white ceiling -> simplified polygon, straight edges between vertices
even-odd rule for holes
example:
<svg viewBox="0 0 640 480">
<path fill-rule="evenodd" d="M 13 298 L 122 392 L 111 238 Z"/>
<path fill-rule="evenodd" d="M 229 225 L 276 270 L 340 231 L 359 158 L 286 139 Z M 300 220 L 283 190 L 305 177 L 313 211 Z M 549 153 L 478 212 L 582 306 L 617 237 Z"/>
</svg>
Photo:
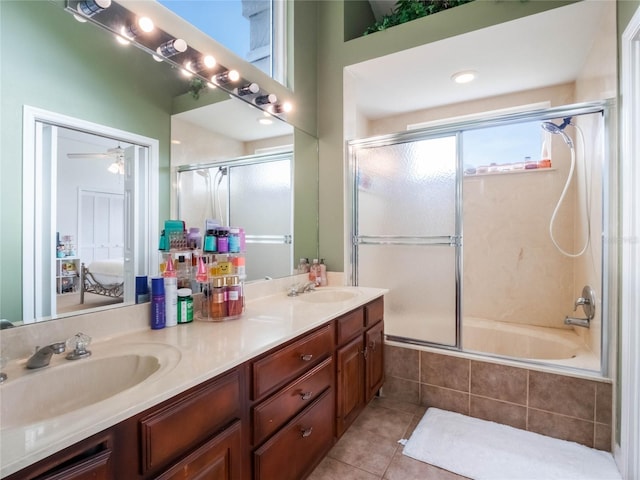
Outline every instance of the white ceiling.
<svg viewBox="0 0 640 480">
<path fill-rule="evenodd" d="M 615 3 L 607 0 L 584 0 L 579 2 L 527 17 L 414 48 L 347 67 L 347 71 L 355 78 L 356 106 L 362 114 L 371 119 L 498 95 L 569 82 L 575 79 L 585 60 L 586 55 L 597 34 L 605 8 L 615 8 Z M 477 70 L 478 78 L 470 84 L 458 85 L 451 81 L 451 75 L 460 70 Z"/>
<path fill-rule="evenodd" d="M 269 116 L 274 122 L 270 125 L 262 125 L 257 120 L 265 117 L 264 113 L 256 107 L 234 98 L 227 100 L 174 115 L 173 117 L 190 123 L 213 132 L 244 142 L 276 137 L 290 134 L 294 131 L 291 126 L 277 117 Z"/>
</svg>

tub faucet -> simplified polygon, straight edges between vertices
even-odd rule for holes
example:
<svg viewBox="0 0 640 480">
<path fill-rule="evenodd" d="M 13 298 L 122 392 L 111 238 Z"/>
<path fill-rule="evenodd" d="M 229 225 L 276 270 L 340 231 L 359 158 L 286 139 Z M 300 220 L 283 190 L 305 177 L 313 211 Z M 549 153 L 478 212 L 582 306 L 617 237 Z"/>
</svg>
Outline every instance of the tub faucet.
<svg viewBox="0 0 640 480">
<path fill-rule="evenodd" d="M 26 368 L 31 369 L 36 369 L 48 366 L 51 358 L 54 353 L 57 354 L 63 353 L 65 350 L 65 342 L 57 342 L 50 345 L 40 348 L 36 348 L 36 352 L 27 360 Z"/>
<path fill-rule="evenodd" d="M 567 325 L 578 326 L 588 328 L 590 327 L 590 319 L 588 318 L 578 318 L 567 316 L 566 318 L 565 316 L 564 324 Z"/>
</svg>

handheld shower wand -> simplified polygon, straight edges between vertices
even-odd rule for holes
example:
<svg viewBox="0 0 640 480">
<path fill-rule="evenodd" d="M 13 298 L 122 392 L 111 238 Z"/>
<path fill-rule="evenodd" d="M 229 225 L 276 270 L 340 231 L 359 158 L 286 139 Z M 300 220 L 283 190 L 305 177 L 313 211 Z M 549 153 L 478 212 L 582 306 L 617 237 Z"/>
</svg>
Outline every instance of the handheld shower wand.
<svg viewBox="0 0 640 480">
<path fill-rule="evenodd" d="M 564 140 L 570 150 L 571 156 L 571 162 L 568 176 L 560 197 L 552 214 L 549 225 L 549 232 L 552 242 L 559 252 L 568 257 L 575 258 L 584 254 L 590 243 L 590 210 L 588 206 L 588 201 L 589 195 L 587 189 L 586 170 L 584 174 L 586 217 L 587 227 L 585 244 L 581 250 L 577 253 L 571 253 L 564 250 L 557 242 L 553 233 L 553 228 L 557 214 L 566 194 L 573 176 L 576 162 L 576 153 L 573 142 L 569 136 L 563 131 L 568 125 L 572 125 L 580 133 L 580 129 L 571 123 L 572 117 L 567 117 L 563 119 L 562 124 L 558 125 L 548 121 L 541 124 L 542 129 L 552 134 L 559 134 Z M 584 140 L 582 144 L 584 147 Z"/>
<path fill-rule="evenodd" d="M 563 119 L 563 124 L 557 125 L 551 122 L 542 122 L 541 127 L 546 131 L 552 134 L 560 134 L 569 147 L 573 149 L 573 142 L 569 136 L 563 131 L 567 126 L 571 124 L 571 117 L 567 117 Z"/>
</svg>

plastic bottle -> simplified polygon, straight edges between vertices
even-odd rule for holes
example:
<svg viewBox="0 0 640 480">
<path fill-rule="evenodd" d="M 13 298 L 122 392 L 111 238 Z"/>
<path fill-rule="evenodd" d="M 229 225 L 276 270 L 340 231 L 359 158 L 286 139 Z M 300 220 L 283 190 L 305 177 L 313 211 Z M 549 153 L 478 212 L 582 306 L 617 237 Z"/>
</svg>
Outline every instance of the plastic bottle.
<svg viewBox="0 0 640 480">
<path fill-rule="evenodd" d="M 328 282 L 326 266 L 324 262 L 324 259 L 322 259 L 321 258 L 319 267 L 320 269 L 320 285 L 322 286 L 326 286 Z"/>
<path fill-rule="evenodd" d="M 147 276 L 136 276 L 135 299 L 136 304 L 148 302 L 150 299 Z"/>
<path fill-rule="evenodd" d="M 216 230 L 217 246 L 217 253 L 229 253 L 229 230 L 226 228 L 220 228 Z"/>
<path fill-rule="evenodd" d="M 549 168 L 552 166 L 551 162 L 551 158 L 548 149 L 548 145 L 546 140 L 545 138 L 542 145 L 540 161 L 538 163 L 538 168 Z"/>
<path fill-rule="evenodd" d="M 192 290 L 188 288 L 177 289 L 178 306 L 177 311 L 177 323 L 182 324 L 191 323 L 193 320 L 193 303 Z"/>
<path fill-rule="evenodd" d="M 240 240 L 240 229 L 232 226 L 229 230 L 228 243 L 228 249 L 230 253 L 238 253 L 241 251 Z"/>
<path fill-rule="evenodd" d="M 308 272 L 307 267 L 308 267 L 308 263 L 306 258 L 300 258 L 299 263 L 297 269 L 297 273 L 299 274 Z"/>
<path fill-rule="evenodd" d="M 165 326 L 168 327 L 177 326 L 177 277 L 164 277 L 165 301 Z"/>
<path fill-rule="evenodd" d="M 209 229 L 206 233 L 204 240 L 203 251 L 209 253 L 215 253 L 217 250 L 217 238 L 215 234 L 215 230 Z"/>
<path fill-rule="evenodd" d="M 180 255 L 178 258 L 178 262 L 176 270 L 176 273 L 178 281 L 178 288 L 189 288 L 191 279 L 191 268 L 190 262 L 187 262 L 184 255 Z"/>
<path fill-rule="evenodd" d="M 160 329 L 165 328 L 166 321 L 165 318 L 165 302 L 164 279 L 165 278 L 160 277 L 156 278 L 152 278 L 151 312 L 150 324 L 152 329 Z"/>
<path fill-rule="evenodd" d="M 313 282 L 317 285 L 320 285 L 321 278 L 320 273 L 320 267 L 318 261 L 318 259 L 313 259 L 309 272 L 309 280 Z"/>
</svg>

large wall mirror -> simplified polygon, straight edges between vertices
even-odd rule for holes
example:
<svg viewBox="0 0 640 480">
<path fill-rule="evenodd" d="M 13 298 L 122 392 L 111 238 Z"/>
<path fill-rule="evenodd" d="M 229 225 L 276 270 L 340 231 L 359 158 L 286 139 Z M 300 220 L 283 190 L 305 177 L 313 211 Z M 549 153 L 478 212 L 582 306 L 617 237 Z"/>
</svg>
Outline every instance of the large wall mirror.
<svg viewBox="0 0 640 480">
<path fill-rule="evenodd" d="M 291 255 L 317 255 L 318 175 L 317 139 L 274 115 L 271 120 L 282 130 L 261 138 L 223 141 L 230 149 L 208 145 L 205 157 L 186 154 L 203 130 L 208 141 L 215 135 L 210 129 L 216 124 L 238 131 L 251 131 L 260 126 L 255 119 L 262 111 L 253 106 L 251 124 L 242 123 L 251 107 L 248 102 L 223 96 L 213 101 L 204 94 L 199 102 L 189 94 L 190 82 L 171 65 L 155 62 L 146 51 L 118 44 L 111 33 L 88 23 L 79 23 L 65 9 L 63 2 L 36 1 L 32 2 L 2 2 L 2 56 L 16 68 L 2 70 L 3 103 L 2 120 L 7 127 L 2 133 L 2 212 L 3 222 L 0 318 L 16 325 L 88 312 L 85 304 L 66 305 L 75 289 L 63 272 L 73 272 L 98 260 L 131 259 L 132 267 L 122 269 L 123 289 L 112 298 L 103 294 L 101 309 L 133 304 L 134 275 L 155 275 L 158 271 L 158 232 L 164 220 L 177 216 L 177 192 L 174 183 L 179 165 L 237 159 L 286 142 L 291 154 L 291 203 L 289 209 L 292 236 Z M 46 112 L 45 119 L 34 114 L 30 121 L 42 140 L 39 146 L 53 152 L 47 159 L 25 135 L 23 110 L 30 105 L 37 112 Z M 172 123 L 172 115 L 187 117 L 190 110 L 201 120 L 183 119 L 188 135 L 180 145 L 170 143 L 179 128 Z M 157 201 L 145 195 L 127 205 L 128 192 L 141 193 L 155 175 Z M 19 52 L 10 50 L 6 40 L 20 31 L 29 37 Z M 75 199 L 62 216 L 58 202 L 47 204 L 53 192 L 67 193 L 65 202 Z M 79 218 L 90 210 L 102 220 L 89 229 L 87 220 Z M 5 175 L 8 159 L 32 166 L 12 168 L 11 180 Z M 225 105 L 225 113 L 201 109 L 206 103 Z M 99 244 L 86 245 L 90 230 L 102 238 Z M 186 42 L 191 42 L 183 21 L 176 18 Z M 250 204 L 254 197 L 245 189 L 237 193 Z M 125 174 L 109 172 L 110 167 L 121 162 Z M 163 25 L 172 24 L 172 12 L 163 12 Z M 127 178 L 127 166 L 135 167 L 137 178 Z M 278 276 L 290 273 L 288 266 L 267 276 Z M 79 168 L 96 168 L 83 179 Z M 55 217 L 42 210 L 43 205 L 55 212 Z M 71 174 L 78 176 L 74 183 L 60 184 L 71 180 Z M 245 115 L 235 115 L 232 110 L 245 111 Z M 23 147 L 23 143 L 33 145 L 33 151 Z M 135 251 L 126 252 L 127 241 Z"/>
</svg>

